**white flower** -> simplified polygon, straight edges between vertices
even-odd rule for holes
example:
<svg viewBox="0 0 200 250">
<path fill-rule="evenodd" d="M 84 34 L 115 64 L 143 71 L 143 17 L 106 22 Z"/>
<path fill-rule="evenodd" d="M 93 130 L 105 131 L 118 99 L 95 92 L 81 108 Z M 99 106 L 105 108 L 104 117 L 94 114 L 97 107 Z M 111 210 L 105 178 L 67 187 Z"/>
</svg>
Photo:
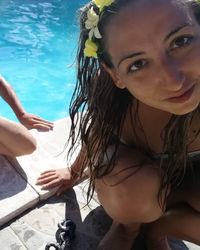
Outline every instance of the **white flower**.
<svg viewBox="0 0 200 250">
<path fill-rule="evenodd" d="M 102 37 L 100 33 L 98 27 L 99 17 L 94 10 L 93 7 L 89 9 L 87 13 L 87 18 L 88 18 L 85 23 L 85 25 L 86 29 L 90 30 L 89 33 L 89 39 L 91 40 L 94 35 L 97 39 L 103 38 Z"/>
</svg>

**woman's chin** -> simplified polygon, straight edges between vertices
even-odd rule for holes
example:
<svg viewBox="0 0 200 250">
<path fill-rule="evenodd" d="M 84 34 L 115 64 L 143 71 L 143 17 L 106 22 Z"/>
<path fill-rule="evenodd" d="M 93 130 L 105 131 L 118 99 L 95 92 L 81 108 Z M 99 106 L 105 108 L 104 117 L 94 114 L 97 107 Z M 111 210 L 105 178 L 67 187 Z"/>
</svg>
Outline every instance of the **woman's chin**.
<svg viewBox="0 0 200 250">
<path fill-rule="evenodd" d="M 193 105 L 188 105 L 187 107 L 183 107 L 181 108 L 182 107 L 175 109 L 174 109 L 170 111 L 169 112 L 175 115 L 185 115 L 192 112 L 199 106 L 199 102 L 197 103 L 196 103 Z"/>
</svg>

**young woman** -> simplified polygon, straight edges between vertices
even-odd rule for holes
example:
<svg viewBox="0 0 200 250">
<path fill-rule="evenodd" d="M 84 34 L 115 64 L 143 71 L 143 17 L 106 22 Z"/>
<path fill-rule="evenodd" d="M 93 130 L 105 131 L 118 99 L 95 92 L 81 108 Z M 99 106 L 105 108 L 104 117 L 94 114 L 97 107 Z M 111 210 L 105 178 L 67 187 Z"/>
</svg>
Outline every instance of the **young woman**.
<svg viewBox="0 0 200 250">
<path fill-rule="evenodd" d="M 81 24 L 80 44 L 78 52 L 78 64 L 77 83 L 70 109 L 70 114 L 72 121 L 71 134 L 72 144 L 71 151 L 80 136 L 82 149 L 77 159 L 70 170 L 48 171 L 42 174 L 38 180 L 38 184 L 48 187 L 61 185 L 60 191 L 73 185 L 86 168 L 89 170 L 90 185 L 88 193 L 90 198 L 95 190 L 103 207 L 113 220 L 111 228 L 99 245 L 98 249 L 113 250 L 130 249 L 139 233 L 145 234 L 147 248 L 157 250 L 170 249 L 167 241 L 167 237 L 187 240 L 200 245 L 200 202 L 199 194 L 200 188 L 200 172 L 198 164 L 198 151 L 200 147 L 200 106 L 200 29 L 198 21 L 200 10 L 198 1 L 174 0 L 92 0 L 82 11 L 80 20 Z M 79 113 L 86 108 L 87 113 Z M 76 137 L 75 128 L 79 133 Z"/>
</svg>

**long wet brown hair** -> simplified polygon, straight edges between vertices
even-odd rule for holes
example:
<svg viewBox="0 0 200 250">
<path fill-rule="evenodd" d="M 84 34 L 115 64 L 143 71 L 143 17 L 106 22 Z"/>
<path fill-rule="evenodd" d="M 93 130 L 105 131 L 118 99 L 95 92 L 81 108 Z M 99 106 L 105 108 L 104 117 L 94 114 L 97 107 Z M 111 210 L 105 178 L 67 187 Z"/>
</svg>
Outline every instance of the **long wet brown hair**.
<svg viewBox="0 0 200 250">
<path fill-rule="evenodd" d="M 99 27 L 100 32 L 103 38 L 95 41 L 99 44 L 98 59 L 85 57 L 83 52 L 85 46 L 85 42 L 88 38 L 88 31 L 85 27 L 85 22 L 87 19 L 87 12 L 92 5 L 96 11 L 98 11 L 92 2 L 81 9 L 80 20 L 80 32 L 79 45 L 77 57 L 77 81 L 71 102 L 70 107 L 71 126 L 70 139 L 71 146 L 69 154 L 74 152 L 76 143 L 80 141 L 82 146 L 86 146 L 86 157 L 83 162 L 81 174 L 86 166 L 89 168 L 90 174 L 88 194 L 88 203 L 92 196 L 95 188 L 95 179 L 100 178 L 112 172 L 115 165 L 115 161 L 123 123 L 125 116 L 130 109 L 131 105 L 135 105 L 135 113 L 133 118 L 133 122 L 138 119 L 137 108 L 137 100 L 125 89 L 120 89 L 116 87 L 110 76 L 102 66 L 102 62 L 108 67 L 113 68 L 111 59 L 106 49 L 105 32 L 105 28 L 111 19 L 124 7 L 136 0 L 115 0 L 113 4 L 106 8 L 100 16 Z M 161 185 L 158 194 L 158 200 L 161 201 L 161 195 L 165 189 L 165 199 L 169 187 L 176 186 L 182 181 L 188 161 L 187 156 L 189 140 L 188 139 L 188 132 L 194 116 L 200 110 L 199 107 L 194 111 L 183 116 L 172 115 L 162 134 L 164 145 L 163 152 L 167 153 L 168 157 L 167 165 L 162 158 L 160 164 Z M 200 5 L 196 2 L 189 2 L 194 13 L 199 22 L 200 19 Z M 114 148 L 112 156 L 107 158 L 107 164 L 104 163 L 110 144 Z M 153 159 L 154 157 L 151 150 L 138 148 L 149 157 Z M 197 137 L 198 130 L 195 135 Z"/>
</svg>

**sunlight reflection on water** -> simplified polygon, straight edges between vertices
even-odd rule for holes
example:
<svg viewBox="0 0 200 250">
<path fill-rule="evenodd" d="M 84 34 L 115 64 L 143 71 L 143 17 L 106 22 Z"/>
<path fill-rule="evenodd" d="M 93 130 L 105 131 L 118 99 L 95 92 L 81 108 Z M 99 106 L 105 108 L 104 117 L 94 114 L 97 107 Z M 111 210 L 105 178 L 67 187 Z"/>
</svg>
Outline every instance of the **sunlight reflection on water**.
<svg viewBox="0 0 200 250">
<path fill-rule="evenodd" d="M 0 4 L 0 13 L 1 17 L 0 22 L 0 73 L 11 83 L 20 99 L 23 104 L 29 112 L 37 114 L 47 119 L 54 120 L 61 118 L 67 115 L 68 108 L 75 81 L 75 66 L 67 67 L 73 64 L 75 59 L 76 47 L 78 36 L 78 29 L 76 20 L 77 14 L 77 9 L 88 1 L 54 0 L 41 0 L 37 1 L 33 0 L 26 1 L 18 0 L 2 0 Z M 0 114 L 11 119 L 15 119 L 14 115 L 6 104 L 0 99 L 1 110 Z"/>
</svg>

